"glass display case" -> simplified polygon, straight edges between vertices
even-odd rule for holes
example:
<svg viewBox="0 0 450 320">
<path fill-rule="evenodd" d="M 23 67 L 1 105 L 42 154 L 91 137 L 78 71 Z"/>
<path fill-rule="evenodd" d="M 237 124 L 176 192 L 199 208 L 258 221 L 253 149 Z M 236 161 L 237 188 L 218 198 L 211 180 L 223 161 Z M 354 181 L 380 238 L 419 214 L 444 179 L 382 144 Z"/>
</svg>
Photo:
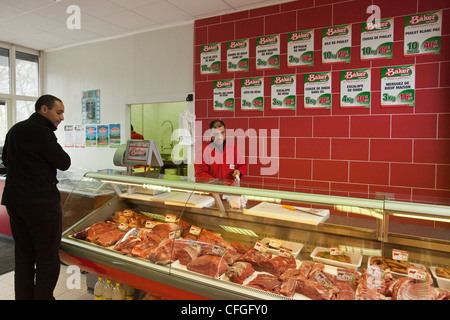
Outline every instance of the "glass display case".
<svg viewBox="0 0 450 320">
<path fill-rule="evenodd" d="M 112 278 L 141 290 L 171 299 L 439 299 L 448 298 L 450 279 L 446 278 L 450 263 L 450 206 L 390 200 L 389 196 L 377 194 L 353 197 L 295 188 L 291 186 L 263 184 L 259 181 L 246 182 L 213 180 L 202 180 L 147 172 L 139 176 L 133 175 L 90 172 L 83 177 L 78 185 L 82 187 L 84 182 L 97 183 L 114 191 L 113 196 L 95 210 L 78 213 L 81 201 L 75 188 L 63 206 L 63 219 L 78 220 L 64 230 L 61 247 L 61 258 L 64 263 L 78 265 L 86 271 Z"/>
</svg>

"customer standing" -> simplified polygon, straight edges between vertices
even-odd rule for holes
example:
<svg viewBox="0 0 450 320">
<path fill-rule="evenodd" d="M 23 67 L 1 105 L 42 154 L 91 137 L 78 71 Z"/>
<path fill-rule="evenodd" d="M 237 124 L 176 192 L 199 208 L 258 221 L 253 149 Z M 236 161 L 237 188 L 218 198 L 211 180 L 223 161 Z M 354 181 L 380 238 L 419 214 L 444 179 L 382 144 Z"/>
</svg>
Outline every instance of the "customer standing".
<svg viewBox="0 0 450 320">
<path fill-rule="evenodd" d="M 15 244 L 15 296 L 16 300 L 47 299 L 54 299 L 53 294 L 60 272 L 59 249 L 62 230 L 62 212 L 56 176 L 57 170 L 67 170 L 71 164 L 70 157 L 57 142 L 54 132 L 59 124 L 64 120 L 64 105 L 60 99 L 50 95 L 43 95 L 35 102 L 35 112 L 29 118 L 14 125 L 7 134 L 3 150 L 2 159 L 7 170 L 5 186 L 2 198 L 2 204 L 6 206 L 10 219 L 11 229 Z"/>
</svg>

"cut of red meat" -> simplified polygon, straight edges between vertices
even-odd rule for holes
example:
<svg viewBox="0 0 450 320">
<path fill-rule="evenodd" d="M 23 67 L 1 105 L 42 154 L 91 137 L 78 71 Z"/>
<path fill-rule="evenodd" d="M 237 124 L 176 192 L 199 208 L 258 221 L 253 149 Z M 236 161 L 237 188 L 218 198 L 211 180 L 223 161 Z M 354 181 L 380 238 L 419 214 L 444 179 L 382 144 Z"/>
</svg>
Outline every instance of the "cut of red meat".
<svg viewBox="0 0 450 320">
<path fill-rule="evenodd" d="M 285 277 L 281 285 L 280 292 L 280 294 L 282 294 L 288 297 L 293 297 L 295 293 L 297 280 L 296 277 Z"/>
<path fill-rule="evenodd" d="M 90 242 L 95 242 L 100 236 L 102 234 L 115 229 L 116 228 L 116 224 L 111 222 L 98 222 L 89 227 L 87 234 L 86 240 Z"/>
<path fill-rule="evenodd" d="M 173 245 L 173 240 L 168 238 L 164 238 L 154 249 L 152 249 L 149 254 L 148 257 L 152 262 L 159 264 L 167 264 L 176 260 L 174 255 L 172 255 Z"/>
<path fill-rule="evenodd" d="M 342 282 L 343 281 L 338 281 L 337 283 L 333 285 L 331 289 L 333 293 L 332 300 L 355 300 L 355 292 L 350 283 Z"/>
<path fill-rule="evenodd" d="M 143 258 L 145 259 L 148 256 L 152 249 L 156 248 L 157 246 L 154 242 L 147 240 L 142 240 L 140 243 L 134 246 L 131 252 L 131 255 Z"/>
<path fill-rule="evenodd" d="M 170 234 L 178 229 L 178 225 L 175 223 L 165 223 L 161 224 L 158 224 L 152 229 L 152 233 L 160 237 L 161 238 L 165 238 L 169 236 Z"/>
<path fill-rule="evenodd" d="M 125 234 L 125 232 L 120 230 L 121 229 L 115 229 L 101 234 L 100 235 L 96 241 L 96 243 L 104 247 L 107 247 L 113 245 L 118 241 L 122 239 Z"/>
<path fill-rule="evenodd" d="M 311 279 L 301 280 L 297 278 L 296 292 L 300 293 L 314 300 L 329 300 L 331 299 L 332 291 L 330 290 L 325 289 L 319 282 Z"/>
<path fill-rule="evenodd" d="M 253 248 L 249 247 L 248 247 L 238 242 L 234 241 L 230 243 L 236 251 L 242 254 L 244 254 L 251 249 Z"/>
<path fill-rule="evenodd" d="M 175 246 L 174 250 L 175 260 L 179 260 L 180 264 L 185 265 L 186 265 L 199 256 L 201 252 L 201 247 L 197 245 L 191 243 L 191 241 L 183 239 L 176 239 L 175 242 Z"/>
<path fill-rule="evenodd" d="M 229 267 L 225 260 L 221 257 L 212 255 L 204 255 L 206 256 L 201 256 L 193 260 L 187 265 L 187 269 L 189 270 L 215 278 L 217 278 L 221 275 L 228 270 Z"/>
<path fill-rule="evenodd" d="M 296 266 L 296 262 L 294 258 L 292 256 L 288 258 L 286 258 L 282 256 L 277 256 L 275 257 L 274 257 L 269 260 L 262 261 L 261 264 L 263 271 L 267 272 L 276 276 L 280 276 L 287 270 L 291 268 L 295 268 Z"/>
<path fill-rule="evenodd" d="M 301 264 L 299 268 L 299 274 L 303 275 L 304 277 L 308 278 L 309 274 L 313 268 L 315 264 L 315 262 L 311 260 L 304 260 Z"/>
<path fill-rule="evenodd" d="M 233 283 L 243 284 L 243 281 L 252 274 L 254 273 L 254 269 L 250 263 L 240 261 L 235 263 L 225 272 L 225 276 L 231 280 L 229 281 L 235 282 Z"/>
<path fill-rule="evenodd" d="M 114 245 L 114 250 L 120 251 L 121 254 L 131 254 L 133 248 L 142 241 L 139 237 L 131 235 L 125 239 L 116 243 L 115 247 Z"/>
<path fill-rule="evenodd" d="M 278 278 L 282 281 L 290 277 L 296 277 L 300 275 L 300 270 L 295 268 L 289 268 Z"/>
<path fill-rule="evenodd" d="M 226 241 L 219 233 L 217 233 L 204 229 L 203 228 L 200 235 L 197 240 L 200 242 L 203 242 L 223 247 L 228 251 L 236 251 L 231 244 Z"/>
<path fill-rule="evenodd" d="M 261 264 L 264 261 L 266 261 L 272 258 L 272 254 L 269 252 L 264 253 L 254 249 L 250 249 L 252 250 L 247 251 L 243 256 L 238 259 L 238 261 L 242 261 L 251 263 L 253 267 L 256 271 L 263 271 L 263 268 Z"/>
<path fill-rule="evenodd" d="M 272 275 L 262 273 L 257 275 L 258 276 L 246 285 L 246 286 L 259 289 L 270 292 L 279 294 L 281 287 L 281 281 L 279 281 L 277 277 Z"/>
</svg>

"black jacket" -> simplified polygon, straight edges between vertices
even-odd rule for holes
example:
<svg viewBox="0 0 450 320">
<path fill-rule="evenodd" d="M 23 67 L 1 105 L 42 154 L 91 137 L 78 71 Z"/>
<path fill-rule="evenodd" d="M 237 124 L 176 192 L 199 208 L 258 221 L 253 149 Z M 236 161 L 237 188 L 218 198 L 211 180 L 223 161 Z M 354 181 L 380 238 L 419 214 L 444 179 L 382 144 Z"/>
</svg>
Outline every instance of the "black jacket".
<svg viewBox="0 0 450 320">
<path fill-rule="evenodd" d="M 71 166 L 71 161 L 69 156 L 58 143 L 54 132 L 56 128 L 48 119 L 38 113 L 33 113 L 29 118 L 14 125 L 7 134 L 3 150 L 2 159 L 6 169 L 6 181 L 1 204 L 8 206 L 24 205 L 53 204 L 60 202 L 60 195 L 56 185 L 58 181 L 56 177 L 57 169 L 65 171 Z"/>
</svg>

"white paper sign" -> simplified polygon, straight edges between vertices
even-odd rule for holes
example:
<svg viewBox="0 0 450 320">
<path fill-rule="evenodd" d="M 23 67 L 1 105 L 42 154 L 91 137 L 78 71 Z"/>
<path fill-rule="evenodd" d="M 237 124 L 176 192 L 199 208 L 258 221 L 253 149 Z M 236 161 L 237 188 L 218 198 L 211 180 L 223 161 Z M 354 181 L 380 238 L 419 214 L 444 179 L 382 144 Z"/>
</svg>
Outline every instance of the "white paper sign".
<svg viewBox="0 0 450 320">
<path fill-rule="evenodd" d="M 256 77 L 254 78 L 247 78 L 241 79 L 241 110 L 255 110 L 264 111 L 264 77 Z"/>
<path fill-rule="evenodd" d="M 322 29 L 322 63 L 350 63 L 351 59 L 351 48 L 352 44 L 351 37 L 352 31 L 351 24 L 346 25 L 342 25 L 329 27 Z"/>
<path fill-rule="evenodd" d="M 214 111 L 234 111 L 234 104 L 235 98 L 234 87 L 234 79 L 230 79 L 226 80 L 214 80 Z"/>
<path fill-rule="evenodd" d="M 370 69 L 359 69 L 355 70 L 351 70 L 341 71 L 340 94 L 340 104 L 341 108 L 370 108 L 371 94 L 371 74 Z"/>
<path fill-rule="evenodd" d="M 287 58 L 288 67 L 305 66 L 313 66 L 314 60 L 314 30 L 306 30 L 303 31 L 288 33 L 288 60 Z"/>
<path fill-rule="evenodd" d="M 394 27 L 394 18 L 383 19 L 376 23 L 371 23 L 363 22 L 361 25 L 361 60 L 378 59 L 392 59 L 393 51 Z"/>
<path fill-rule="evenodd" d="M 415 65 L 404 65 L 406 66 L 385 67 L 381 68 L 381 107 L 392 106 L 414 106 L 415 100 Z"/>
<path fill-rule="evenodd" d="M 407 16 L 405 17 L 404 40 L 404 56 L 427 54 L 439 54 L 441 47 L 442 17 L 442 10 L 434 11 Z"/>
<path fill-rule="evenodd" d="M 296 77 L 295 73 L 290 75 L 272 76 L 271 83 L 271 109 L 287 109 L 296 110 Z"/>
<path fill-rule="evenodd" d="M 332 98 L 331 93 L 331 72 L 319 72 L 315 73 L 311 73 L 305 74 L 304 79 L 304 107 L 307 109 L 320 109 L 322 108 L 331 109 Z"/>
<path fill-rule="evenodd" d="M 201 46 L 201 75 L 208 74 L 220 74 L 221 70 L 221 43 L 213 43 L 211 44 L 206 44 Z"/>
<path fill-rule="evenodd" d="M 240 40 L 231 41 L 227 42 L 227 72 L 247 72 L 249 69 L 249 39 L 244 39 Z"/>
<path fill-rule="evenodd" d="M 256 69 L 279 69 L 280 65 L 280 34 L 272 35 L 256 38 Z"/>
</svg>

